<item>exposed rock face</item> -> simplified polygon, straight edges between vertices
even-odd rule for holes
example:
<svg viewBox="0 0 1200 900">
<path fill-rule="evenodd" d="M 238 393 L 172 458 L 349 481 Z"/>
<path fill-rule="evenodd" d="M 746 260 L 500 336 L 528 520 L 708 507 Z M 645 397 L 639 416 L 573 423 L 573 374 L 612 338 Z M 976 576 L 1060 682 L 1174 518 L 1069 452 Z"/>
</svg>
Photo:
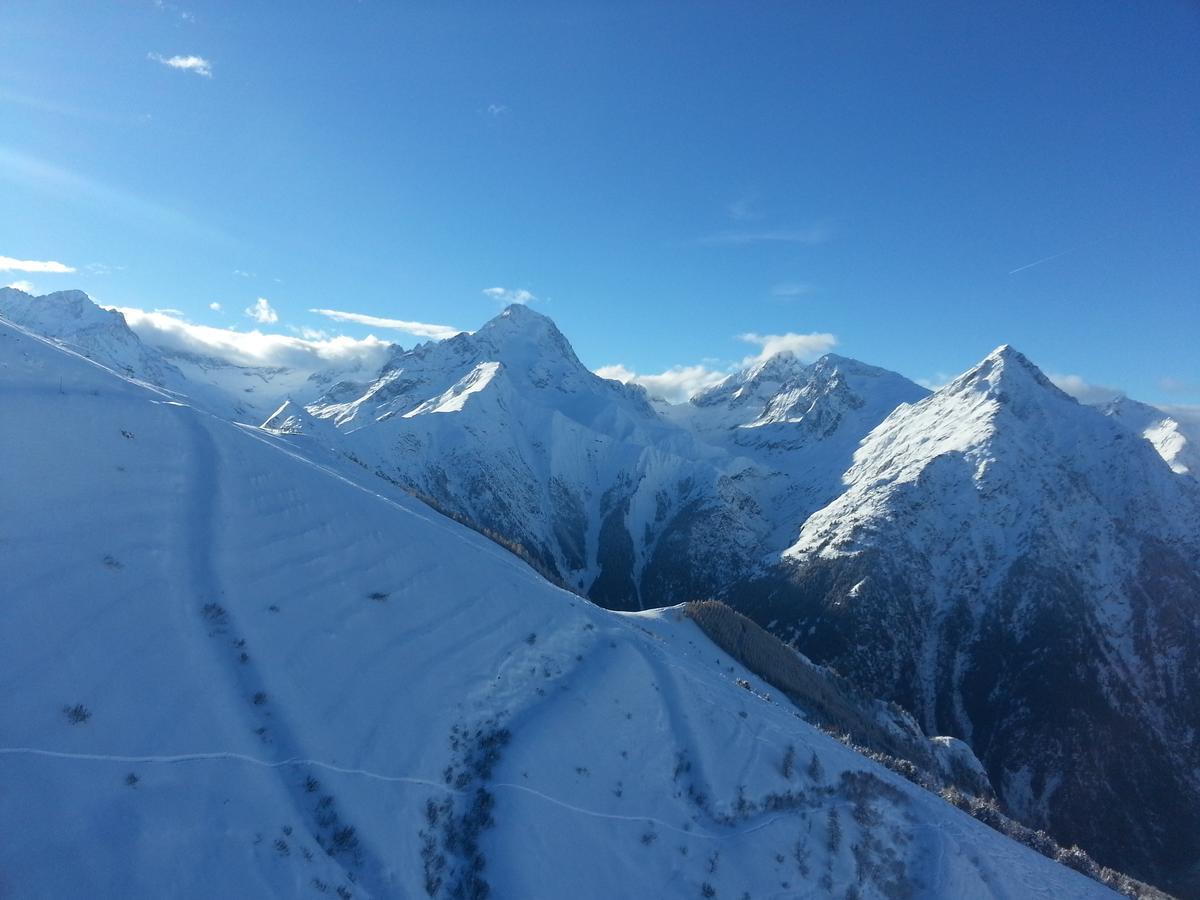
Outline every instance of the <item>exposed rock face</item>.
<svg viewBox="0 0 1200 900">
<path fill-rule="evenodd" d="M 1104 861 L 1153 879 L 1168 874 L 1176 885 L 1200 854 L 1200 518 L 1200 493 L 1192 480 L 1172 473 L 1152 447 L 1100 413 L 1063 395 L 1022 355 L 1004 346 L 943 390 L 914 406 L 900 408 L 870 435 L 856 454 L 844 494 L 808 519 L 773 582 L 744 592 L 742 606 L 820 662 L 831 664 L 867 690 L 913 709 L 928 732 L 960 735 L 982 759 L 1000 796 L 1019 817 L 1087 848 Z"/>
</svg>

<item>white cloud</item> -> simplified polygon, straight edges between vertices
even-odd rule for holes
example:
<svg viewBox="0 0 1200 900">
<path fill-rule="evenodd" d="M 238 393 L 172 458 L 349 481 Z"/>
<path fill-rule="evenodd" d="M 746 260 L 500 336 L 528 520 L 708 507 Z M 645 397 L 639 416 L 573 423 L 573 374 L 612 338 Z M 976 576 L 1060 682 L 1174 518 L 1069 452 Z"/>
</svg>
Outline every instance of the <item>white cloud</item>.
<svg viewBox="0 0 1200 900">
<path fill-rule="evenodd" d="M 502 104 L 492 103 L 486 108 L 486 112 L 493 117 L 498 117 L 504 115 L 509 111 L 509 106 Z"/>
<path fill-rule="evenodd" d="M 397 330 L 417 336 L 442 340 L 458 334 L 462 330 L 449 326 L 378 317 L 366 314 L 327 309 L 310 309 L 309 312 L 328 317 L 336 321 L 345 321 L 375 327 Z"/>
<path fill-rule="evenodd" d="M 915 379 L 916 383 L 931 391 L 937 391 L 944 387 L 954 379 L 954 376 L 939 371 L 931 378 L 919 378 Z"/>
<path fill-rule="evenodd" d="M 1047 373 L 1047 377 L 1059 388 L 1082 403 L 1091 404 L 1098 404 L 1107 402 L 1124 395 L 1123 391 L 1116 388 L 1088 383 L 1080 375 Z"/>
<path fill-rule="evenodd" d="M 104 276 L 117 272 L 124 271 L 126 267 L 110 265 L 102 263 L 90 263 L 84 266 L 84 270 L 89 274 L 95 275 Z"/>
<path fill-rule="evenodd" d="M 169 67 L 184 71 L 189 71 L 207 78 L 212 78 L 211 62 L 201 57 L 194 55 L 178 55 L 166 57 L 156 53 L 149 53 L 148 58 Z"/>
<path fill-rule="evenodd" d="M 254 305 L 244 310 L 244 314 L 258 322 L 264 324 L 273 324 L 278 322 L 279 317 L 277 313 L 271 306 L 269 301 L 266 298 L 258 297 Z"/>
<path fill-rule="evenodd" d="M 180 310 L 172 308 L 157 308 L 152 312 L 159 314 L 170 316 L 176 318 L 185 318 L 184 312 Z"/>
<path fill-rule="evenodd" d="M 788 282 L 784 282 L 771 286 L 770 293 L 773 297 L 789 299 L 812 293 L 814 289 L 812 285 L 804 283 Z"/>
<path fill-rule="evenodd" d="M 21 272 L 34 272 L 59 274 L 74 273 L 76 269 L 60 262 L 54 261 L 23 260 L 4 256 L 0 256 L 0 272 L 14 271 Z"/>
<path fill-rule="evenodd" d="M 1162 390 L 1173 393 L 1185 393 L 1200 392 L 1200 382 L 1191 381 L 1169 376 L 1160 379 L 1159 385 Z"/>
<path fill-rule="evenodd" d="M 1182 425 L 1197 429 L 1196 440 L 1200 440 L 1200 404 L 1176 404 L 1174 405 L 1165 405 L 1158 407 L 1174 418 Z"/>
<path fill-rule="evenodd" d="M 372 372 L 383 366 L 394 344 L 371 336 L 361 339 L 339 336 L 323 340 L 309 340 L 277 333 L 265 333 L 257 329 L 243 333 L 232 329 L 194 324 L 170 315 L 133 308 L 112 307 L 124 315 L 130 327 L 148 344 L 165 349 L 220 357 L 241 365 L 272 366 L 318 369 L 333 366 L 350 366 L 358 364 Z"/>
<path fill-rule="evenodd" d="M 161 11 L 177 14 L 181 20 L 190 24 L 194 24 L 196 20 L 194 14 L 189 11 L 183 9 L 176 4 L 165 2 L 165 0 L 154 0 L 154 6 Z"/>
<path fill-rule="evenodd" d="M 675 366 L 661 373 L 640 375 L 624 366 L 619 364 L 600 367 L 595 373 L 601 377 L 641 385 L 653 396 L 662 398 L 674 403 L 683 403 L 702 390 L 718 383 L 727 377 L 727 373 L 710 369 L 702 365 L 684 366 Z"/>
<path fill-rule="evenodd" d="M 209 309 L 216 312 L 222 312 L 222 306 L 220 302 L 214 301 L 209 304 Z"/>
<path fill-rule="evenodd" d="M 500 287 L 492 287 L 482 290 L 483 294 L 506 305 L 513 304 L 526 305 L 537 300 L 536 296 L 528 290 L 520 289 L 511 289 Z"/>
<path fill-rule="evenodd" d="M 827 242 L 832 236 L 831 230 L 827 225 L 819 224 L 805 228 L 790 230 L 742 231 L 727 231 L 701 238 L 699 242 L 703 244 L 744 245 L 759 243 L 789 243 L 813 245 Z"/>
<path fill-rule="evenodd" d="M 804 361 L 810 361 L 829 351 L 838 342 L 834 335 L 826 333 L 767 335 L 745 333 L 737 336 L 741 341 L 760 345 L 760 353 L 745 357 L 740 363 L 720 368 L 720 360 L 706 359 L 704 364 L 674 366 L 660 373 L 641 374 L 621 364 L 603 366 L 595 370 L 598 376 L 644 386 L 652 396 L 660 397 L 674 403 L 684 402 L 701 391 L 719 383 L 738 369 L 751 367 L 780 352 L 789 351 Z"/>
<path fill-rule="evenodd" d="M 30 294 L 34 294 L 36 289 L 34 285 L 29 280 L 17 280 L 7 285 L 7 287 L 21 291 Z"/>
<path fill-rule="evenodd" d="M 829 333 L 818 333 L 800 334 L 791 332 L 780 335 L 762 335 L 755 333 L 744 333 L 738 336 L 740 340 L 761 346 L 760 353 L 743 359 L 743 365 L 748 366 L 761 362 L 781 352 L 790 351 L 803 361 L 811 361 L 826 353 L 837 344 L 837 337 Z"/>
<path fill-rule="evenodd" d="M 743 222 L 762 218 L 757 206 L 757 194 L 751 193 L 740 197 L 728 205 L 728 213 L 734 221 Z"/>
</svg>

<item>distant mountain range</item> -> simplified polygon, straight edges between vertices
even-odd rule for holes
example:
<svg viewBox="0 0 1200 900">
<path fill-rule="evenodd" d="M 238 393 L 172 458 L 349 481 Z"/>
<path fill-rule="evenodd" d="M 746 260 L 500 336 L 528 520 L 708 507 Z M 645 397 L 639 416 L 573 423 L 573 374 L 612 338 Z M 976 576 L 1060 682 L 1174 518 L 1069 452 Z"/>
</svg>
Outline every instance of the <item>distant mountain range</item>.
<svg viewBox="0 0 1200 900">
<path fill-rule="evenodd" d="M 1100 408 L 1082 405 L 1061 392 L 1020 352 L 1005 346 L 935 393 L 885 370 L 831 354 L 809 365 L 783 353 L 736 374 L 678 407 L 655 401 L 641 388 L 600 378 L 583 366 L 553 322 L 524 306 L 512 306 L 474 333 L 394 351 L 379 372 L 258 370 L 214 358 L 195 359 L 144 344 L 117 313 L 100 310 L 78 291 L 36 298 L 3 288 L 0 316 L 219 416 L 258 425 L 310 460 L 338 460 L 382 488 L 400 487 L 518 551 L 551 579 L 611 610 L 640 610 L 710 597 L 724 600 L 818 663 L 830 665 L 869 695 L 900 703 L 929 733 L 962 737 L 980 758 L 1003 805 L 1021 821 L 1088 850 L 1101 861 L 1190 896 L 1200 890 L 1200 434 L 1166 413 L 1124 398 Z"/>
</svg>

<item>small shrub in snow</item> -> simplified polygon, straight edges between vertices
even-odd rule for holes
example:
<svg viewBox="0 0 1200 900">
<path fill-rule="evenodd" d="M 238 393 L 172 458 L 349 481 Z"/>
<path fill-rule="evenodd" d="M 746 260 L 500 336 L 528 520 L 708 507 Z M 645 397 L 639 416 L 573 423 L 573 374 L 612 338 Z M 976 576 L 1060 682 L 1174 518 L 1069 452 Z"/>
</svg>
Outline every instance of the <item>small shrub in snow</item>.
<svg viewBox="0 0 1200 900">
<path fill-rule="evenodd" d="M 333 831 L 329 850 L 330 856 L 339 853 L 352 853 L 358 848 L 359 842 L 356 833 L 356 829 L 352 826 L 344 826 Z"/>
<path fill-rule="evenodd" d="M 824 779 L 824 771 L 823 766 L 817 754 L 813 750 L 807 769 L 808 778 L 815 783 L 821 783 Z"/>
<path fill-rule="evenodd" d="M 226 625 L 228 622 L 228 616 L 226 611 L 220 604 L 214 603 L 207 603 L 202 608 L 202 614 L 206 620 L 215 625 Z"/>
<path fill-rule="evenodd" d="M 784 778 L 790 780 L 794 771 L 796 751 L 794 744 L 789 744 L 785 752 L 781 765 L 781 772 Z"/>
<path fill-rule="evenodd" d="M 842 837 L 842 830 L 837 810 L 831 807 L 828 812 L 827 821 L 827 848 L 831 856 L 836 855 L 840 849 Z"/>
</svg>

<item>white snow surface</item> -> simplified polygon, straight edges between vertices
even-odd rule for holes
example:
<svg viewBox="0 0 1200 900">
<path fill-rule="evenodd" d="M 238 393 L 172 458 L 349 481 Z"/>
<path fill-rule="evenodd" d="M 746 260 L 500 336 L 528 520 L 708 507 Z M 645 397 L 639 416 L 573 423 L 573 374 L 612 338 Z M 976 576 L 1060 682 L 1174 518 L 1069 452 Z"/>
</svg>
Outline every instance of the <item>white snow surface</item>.
<svg viewBox="0 0 1200 900">
<path fill-rule="evenodd" d="M 709 884 L 717 897 L 817 897 L 856 880 L 854 846 L 869 847 L 884 873 L 902 870 L 919 897 L 1111 897 L 1105 888 L 1018 845 L 808 726 L 673 610 L 627 616 L 609 613 L 545 583 L 514 557 L 362 471 L 311 449 L 309 434 L 279 435 L 231 424 L 0 321 L 0 546 L 5 566 L 0 683 L 7 704 L 0 720 L 0 895 L 19 897 L 425 896 L 424 844 L 445 856 L 438 896 L 447 896 L 469 863 L 442 845 L 446 821 L 462 824 L 482 791 L 493 798 L 492 824 L 476 836 L 494 897 L 697 897 Z M 511 735 L 483 765 L 478 737 L 501 729 Z M 868 772 L 867 808 L 857 810 L 843 787 Z M 793 808 L 764 809 L 770 794 L 807 797 Z M 795 746 L 798 771 L 785 778 L 780 761 Z M 880 880 L 864 883 L 863 897 L 883 896 Z M 465 401 L 476 403 L 495 387 L 495 378 Z M 814 756 L 822 772 L 814 779 L 804 771 Z M 830 840 L 834 814 L 843 836 Z"/>
<path fill-rule="evenodd" d="M 1126 397 L 1119 397 L 1101 406 L 1102 411 L 1149 441 L 1174 472 L 1200 479 L 1200 421 L 1186 421 L 1168 412 Z"/>
</svg>

